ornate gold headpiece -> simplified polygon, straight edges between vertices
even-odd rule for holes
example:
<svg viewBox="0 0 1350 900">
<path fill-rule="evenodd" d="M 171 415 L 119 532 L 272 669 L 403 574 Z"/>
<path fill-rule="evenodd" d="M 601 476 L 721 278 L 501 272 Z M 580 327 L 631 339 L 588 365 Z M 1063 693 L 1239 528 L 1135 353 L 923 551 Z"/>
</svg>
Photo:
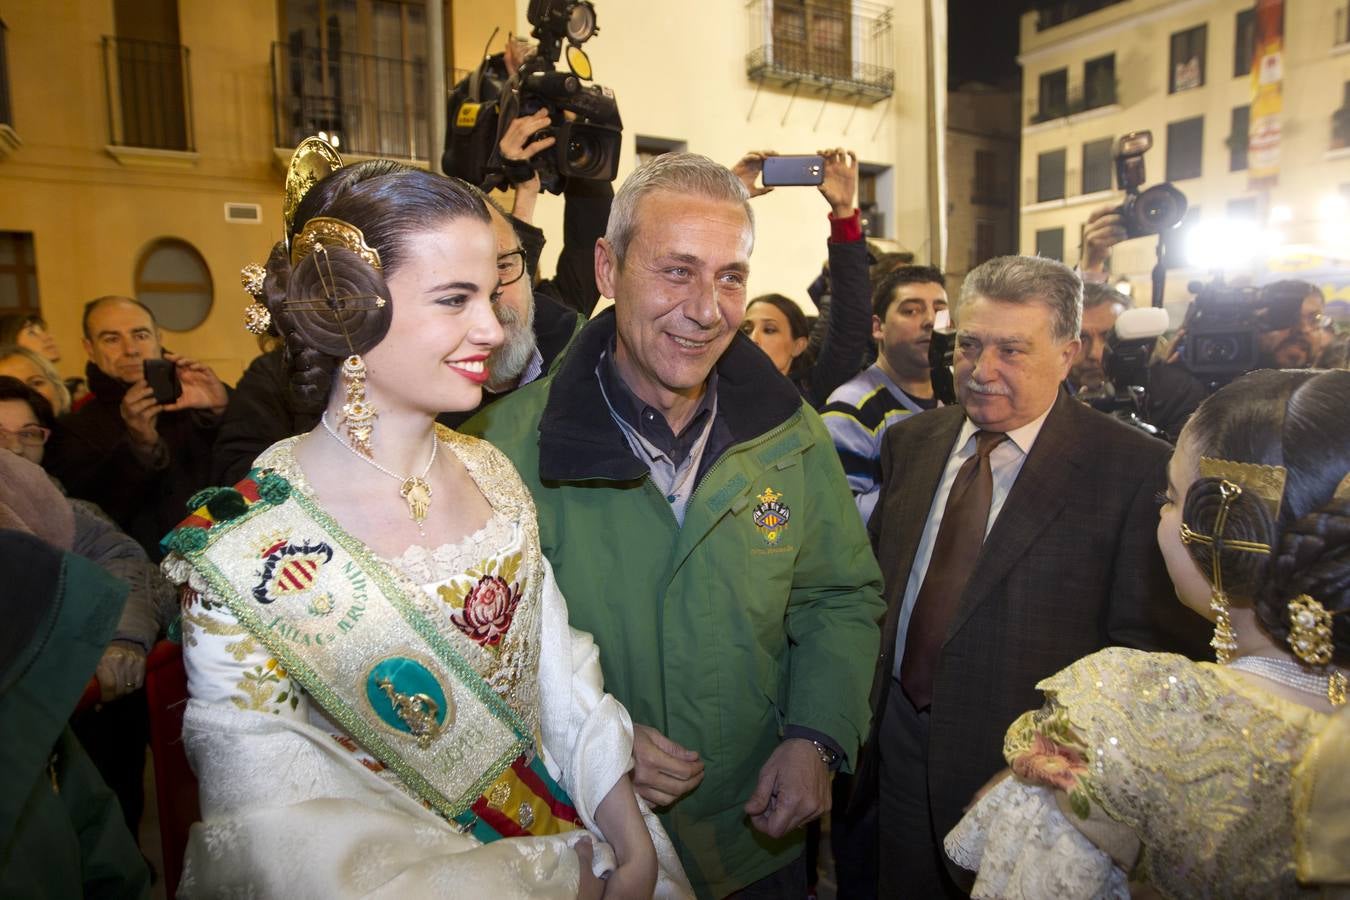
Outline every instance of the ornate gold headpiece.
<svg viewBox="0 0 1350 900">
<path fill-rule="evenodd" d="M 321 138 L 311 136 L 300 143 L 293 154 L 288 167 L 283 203 L 283 217 L 289 249 L 294 228 L 295 215 L 304 196 L 313 186 L 333 172 L 343 167 L 343 161 L 334 148 Z"/>
<path fill-rule="evenodd" d="M 291 261 L 293 266 L 297 265 L 320 244 L 330 249 L 340 247 L 353 252 L 378 271 L 382 269 L 381 261 L 378 252 L 367 244 L 360 229 L 344 221 L 329 217 L 316 217 L 308 220 L 300 234 L 294 238 L 291 248 Z"/>
<path fill-rule="evenodd" d="M 1278 520 L 1287 474 L 1285 467 L 1238 462 L 1201 456 L 1198 468 L 1200 477 L 1223 479 L 1240 486 L 1264 503 L 1274 520 Z"/>
</svg>

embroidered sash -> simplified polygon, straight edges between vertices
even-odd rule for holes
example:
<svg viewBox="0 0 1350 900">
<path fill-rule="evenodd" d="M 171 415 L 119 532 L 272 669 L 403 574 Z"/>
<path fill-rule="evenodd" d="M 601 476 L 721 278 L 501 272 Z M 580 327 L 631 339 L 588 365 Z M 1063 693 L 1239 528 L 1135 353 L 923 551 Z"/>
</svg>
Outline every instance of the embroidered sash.
<svg viewBox="0 0 1350 900">
<path fill-rule="evenodd" d="M 234 488 L 208 489 L 192 499 L 196 509 L 164 541 L 165 549 L 179 554 L 201 575 L 215 598 L 226 603 L 240 624 L 263 643 L 295 682 L 427 805 L 485 843 L 500 837 L 553 834 L 581 827 L 581 820 L 564 790 L 549 775 L 526 724 L 422 613 L 386 564 L 278 473 L 257 468 Z"/>
</svg>

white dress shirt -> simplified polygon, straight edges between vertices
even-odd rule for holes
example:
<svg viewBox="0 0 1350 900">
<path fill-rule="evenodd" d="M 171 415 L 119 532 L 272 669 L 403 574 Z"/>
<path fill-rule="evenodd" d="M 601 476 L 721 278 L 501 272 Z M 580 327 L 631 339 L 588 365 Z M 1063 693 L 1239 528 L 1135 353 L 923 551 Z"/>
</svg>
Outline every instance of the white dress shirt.
<svg viewBox="0 0 1350 900">
<path fill-rule="evenodd" d="M 980 428 L 966 417 L 959 433 L 936 490 L 907 581 L 897 630 L 893 674 L 898 678 L 903 657 L 909 621 L 930 562 L 951 489 L 958 472 L 964 462 L 976 454 L 975 434 Z M 1004 503 L 1049 413 L 1048 409 L 1028 424 L 1007 433 L 1009 439 L 1000 443 L 991 453 L 992 493 L 989 514 L 985 530 L 986 537 L 996 521 Z M 970 563 L 973 567 L 980 548 L 972 548 Z"/>
</svg>

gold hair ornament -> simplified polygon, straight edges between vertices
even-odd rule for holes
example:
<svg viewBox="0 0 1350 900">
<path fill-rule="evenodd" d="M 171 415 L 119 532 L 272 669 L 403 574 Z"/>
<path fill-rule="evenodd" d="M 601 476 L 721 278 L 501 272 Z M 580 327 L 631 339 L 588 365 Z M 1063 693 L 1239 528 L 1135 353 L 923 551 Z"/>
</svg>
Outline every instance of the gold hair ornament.
<svg viewBox="0 0 1350 900">
<path fill-rule="evenodd" d="M 343 167 L 343 161 L 334 148 L 325 141 L 317 137 L 309 137 L 300 143 L 293 154 L 289 164 L 285 183 L 283 203 L 283 216 L 286 232 L 287 247 L 291 250 L 295 216 L 303 198 L 313 186 L 333 172 Z"/>
<path fill-rule="evenodd" d="M 1239 462 L 1201 456 L 1198 468 L 1199 477 L 1223 479 L 1240 486 L 1265 504 L 1273 520 L 1278 520 L 1287 474 L 1285 467 Z"/>
<path fill-rule="evenodd" d="M 1319 601 L 1307 594 L 1301 594 L 1288 602 L 1290 631 L 1286 640 L 1294 653 L 1305 663 L 1315 666 L 1323 666 L 1330 662 L 1333 650 L 1332 635 L 1332 615 Z"/>
<path fill-rule="evenodd" d="M 245 329 L 254 335 L 261 336 L 267 333 L 271 324 L 271 313 L 262 301 L 266 274 L 264 267 L 252 262 L 241 269 L 241 280 L 244 290 L 253 298 L 253 302 L 244 309 Z"/>
<path fill-rule="evenodd" d="M 291 247 L 291 266 L 296 266 L 319 246 L 347 249 L 361 258 L 376 270 L 382 270 L 381 260 L 377 251 L 366 243 L 363 233 L 360 229 L 344 221 L 329 217 L 314 217 L 307 221 L 301 232 L 293 241 Z"/>
<path fill-rule="evenodd" d="M 1253 541 L 1227 540 L 1223 536 L 1231 506 L 1244 491 L 1241 486 L 1225 478 L 1220 482 L 1220 505 L 1215 520 L 1212 534 L 1206 535 L 1193 531 L 1183 522 L 1180 528 L 1180 537 L 1184 544 L 1198 543 L 1211 546 L 1211 607 L 1215 613 L 1215 629 L 1211 644 L 1216 653 L 1216 660 L 1221 664 L 1229 663 L 1238 647 L 1229 612 L 1230 600 L 1223 587 L 1221 563 L 1222 552 L 1228 549 L 1269 555 L 1271 549 L 1268 544 Z"/>
</svg>

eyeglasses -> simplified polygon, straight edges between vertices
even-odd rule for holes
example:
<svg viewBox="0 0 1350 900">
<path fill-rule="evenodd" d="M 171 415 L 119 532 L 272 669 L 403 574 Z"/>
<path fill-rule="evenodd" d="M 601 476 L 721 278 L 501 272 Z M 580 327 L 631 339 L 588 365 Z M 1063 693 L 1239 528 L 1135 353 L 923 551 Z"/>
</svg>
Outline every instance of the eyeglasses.
<svg viewBox="0 0 1350 900">
<path fill-rule="evenodd" d="M 525 249 L 517 249 L 497 256 L 498 287 L 509 285 L 519 280 L 525 275 L 526 265 Z"/>
<path fill-rule="evenodd" d="M 1302 323 L 1305 329 L 1310 330 L 1317 330 L 1327 327 L 1331 322 L 1330 318 L 1324 314 L 1318 313 L 1310 313 L 1302 316 Z"/>
<path fill-rule="evenodd" d="M 0 438 L 8 439 L 12 436 L 17 439 L 20 444 L 32 447 L 41 446 L 45 444 L 52 433 L 50 429 L 39 426 L 27 426 L 13 431 L 0 426 Z"/>
</svg>

